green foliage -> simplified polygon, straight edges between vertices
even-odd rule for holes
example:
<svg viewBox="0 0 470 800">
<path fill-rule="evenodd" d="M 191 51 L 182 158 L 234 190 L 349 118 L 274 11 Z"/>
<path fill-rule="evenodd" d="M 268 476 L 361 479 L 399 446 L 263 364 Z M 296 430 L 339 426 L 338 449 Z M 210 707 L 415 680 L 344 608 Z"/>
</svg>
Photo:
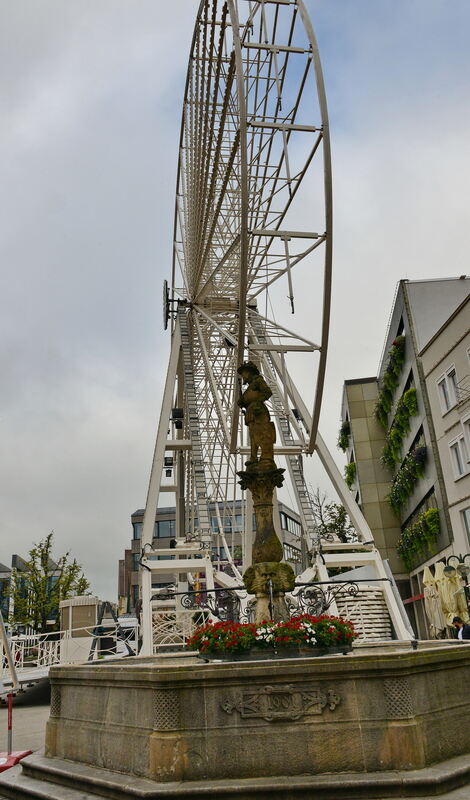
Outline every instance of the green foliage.
<svg viewBox="0 0 470 800">
<path fill-rule="evenodd" d="M 387 428 L 388 422 L 388 415 L 392 407 L 395 390 L 398 385 L 405 358 L 406 339 L 404 335 L 397 337 L 393 342 L 390 350 L 388 354 L 388 362 L 382 380 L 382 387 L 374 412 L 376 419 L 382 427 Z"/>
<path fill-rule="evenodd" d="M 21 575 L 17 573 L 12 576 L 12 585 L 11 594 L 13 601 L 13 611 L 10 621 L 12 625 L 19 624 L 30 626 L 39 634 L 48 631 L 47 620 L 58 616 L 60 601 L 78 595 L 89 594 L 89 583 L 76 560 L 70 561 L 68 552 L 57 560 L 52 557 L 53 531 L 29 551 L 29 558 Z"/>
<path fill-rule="evenodd" d="M 423 476 L 427 452 L 425 446 L 418 447 L 408 453 L 394 479 L 391 490 L 387 497 L 387 501 L 398 516 L 409 497 L 412 493 L 418 480 Z"/>
<path fill-rule="evenodd" d="M 419 515 L 416 520 L 404 529 L 397 545 L 397 551 L 404 563 L 407 569 L 411 570 L 416 557 L 422 555 L 427 555 L 431 547 L 437 541 L 440 531 L 440 523 L 439 512 L 437 508 L 430 508 Z"/>
<path fill-rule="evenodd" d="M 418 407 L 416 393 L 416 389 L 411 386 L 402 396 L 398 402 L 393 423 L 387 435 L 381 458 L 383 464 L 393 470 L 400 459 L 403 440 L 406 435 L 410 430 L 410 418 L 418 413 Z"/>
<path fill-rule="evenodd" d="M 344 474 L 346 483 L 349 489 L 351 488 L 355 480 L 356 476 L 356 462 L 351 462 L 346 465 Z"/>
<path fill-rule="evenodd" d="M 341 541 L 346 543 L 357 541 L 357 534 L 343 505 L 331 501 L 324 492 L 321 492 L 318 488 L 314 491 L 310 491 L 310 496 L 316 527 L 321 538 L 331 540 L 332 535 L 337 537 Z"/>
<path fill-rule="evenodd" d="M 349 445 L 350 433 L 351 433 L 350 422 L 349 420 L 345 420 L 342 424 L 339 433 L 337 442 L 337 446 L 345 453 Z"/>
<path fill-rule="evenodd" d="M 352 643 L 357 634 L 352 623 L 341 618 L 323 615 L 318 617 L 305 614 L 284 622 L 265 621 L 260 624 L 228 622 L 209 623 L 197 629 L 187 642 L 187 647 L 192 650 L 198 650 L 202 653 L 241 652 L 249 650 L 254 646 L 266 649 L 274 647 L 291 647 L 295 646 L 310 647 L 340 646 Z"/>
</svg>

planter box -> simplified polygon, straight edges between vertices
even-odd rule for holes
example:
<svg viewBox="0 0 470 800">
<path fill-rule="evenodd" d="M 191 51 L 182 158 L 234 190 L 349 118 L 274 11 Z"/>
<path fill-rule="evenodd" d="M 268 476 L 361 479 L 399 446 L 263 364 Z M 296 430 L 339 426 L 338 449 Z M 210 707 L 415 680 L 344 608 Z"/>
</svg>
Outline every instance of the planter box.
<svg viewBox="0 0 470 800">
<path fill-rule="evenodd" d="M 198 652 L 198 657 L 207 662 L 214 661 L 232 662 L 235 661 L 254 661 L 293 658 L 309 658 L 323 656 L 328 656 L 338 654 L 346 654 L 352 651 L 352 644 L 347 644 L 342 646 L 320 647 L 284 646 L 274 648 L 254 647 L 248 650 L 237 652 L 203 653 Z"/>
</svg>

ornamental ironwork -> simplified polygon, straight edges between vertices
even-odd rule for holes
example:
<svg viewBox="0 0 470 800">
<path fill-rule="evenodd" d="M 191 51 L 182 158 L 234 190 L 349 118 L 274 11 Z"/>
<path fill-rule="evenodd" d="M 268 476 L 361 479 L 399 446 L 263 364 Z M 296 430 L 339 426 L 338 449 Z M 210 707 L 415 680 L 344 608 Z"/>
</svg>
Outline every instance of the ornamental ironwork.
<svg viewBox="0 0 470 800">
<path fill-rule="evenodd" d="M 295 616 L 301 614 L 309 614 L 313 616 L 318 616 L 327 612 L 333 602 L 340 596 L 344 598 L 349 598 L 356 597 L 359 592 L 359 587 L 357 583 L 352 581 L 322 584 L 320 583 L 303 583 L 297 584 L 294 592 L 287 596 L 286 599 L 290 615 Z"/>
<path fill-rule="evenodd" d="M 178 592 L 171 589 L 161 590 L 153 596 L 153 600 L 164 601 L 175 600 L 175 605 L 184 610 L 205 613 L 221 621 L 230 621 L 242 623 L 252 622 L 254 618 L 254 600 L 249 600 L 245 587 L 205 589 L 198 591 Z M 340 597 L 347 598 L 355 598 L 359 593 L 358 583 L 351 581 L 335 582 L 297 583 L 292 593 L 286 595 L 285 599 L 291 617 L 306 614 L 317 616 L 327 613 L 332 603 Z"/>
</svg>

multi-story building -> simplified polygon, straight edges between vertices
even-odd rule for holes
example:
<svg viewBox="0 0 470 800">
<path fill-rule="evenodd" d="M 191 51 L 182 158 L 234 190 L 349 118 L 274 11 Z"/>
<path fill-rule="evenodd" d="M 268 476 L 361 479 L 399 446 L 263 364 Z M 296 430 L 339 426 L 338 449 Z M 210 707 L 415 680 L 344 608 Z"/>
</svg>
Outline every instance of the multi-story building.
<svg viewBox="0 0 470 800">
<path fill-rule="evenodd" d="M 369 523 L 382 556 L 388 560 L 401 594 L 408 603 L 411 621 L 422 636 L 428 633 L 422 598 L 424 569 L 463 547 L 462 531 L 468 517 L 469 495 L 465 482 L 468 472 L 466 415 L 465 386 L 468 379 L 469 277 L 460 278 L 422 281 L 401 281 L 397 290 L 377 378 L 348 380 L 344 384 L 340 443 L 347 456 L 345 476 Z"/>
<path fill-rule="evenodd" d="M 209 504 L 209 509 L 213 534 L 212 559 L 215 569 L 231 574 L 233 570 L 231 563 L 242 570 L 243 562 L 243 532 L 244 528 L 242 503 L 239 499 L 228 514 L 214 503 Z M 130 597 L 130 605 L 134 609 L 139 597 L 139 561 L 141 557 L 141 539 L 144 509 L 139 509 L 131 515 L 132 531 L 131 549 L 125 551 L 125 558 L 119 561 L 119 596 L 120 608 L 127 610 L 127 597 Z M 297 575 L 302 569 L 302 550 L 301 546 L 302 532 L 299 515 L 279 501 L 280 537 L 283 545 L 285 561 L 289 561 Z M 176 507 L 158 508 L 155 520 L 153 550 L 165 549 L 176 544 Z M 171 573 L 158 575 L 158 583 L 153 584 L 153 589 L 162 588 L 173 582 L 175 576 Z"/>
<path fill-rule="evenodd" d="M 470 552 L 470 296 L 469 294 L 436 333 L 420 353 L 434 427 L 438 452 L 447 496 L 447 505 L 453 541 L 452 546 L 458 555 Z"/>
</svg>

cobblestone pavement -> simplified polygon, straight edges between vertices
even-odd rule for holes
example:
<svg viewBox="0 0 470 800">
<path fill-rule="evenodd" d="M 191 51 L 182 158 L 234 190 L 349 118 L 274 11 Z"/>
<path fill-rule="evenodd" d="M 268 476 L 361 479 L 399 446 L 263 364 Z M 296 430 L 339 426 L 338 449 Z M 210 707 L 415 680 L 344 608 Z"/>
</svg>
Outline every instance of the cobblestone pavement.
<svg viewBox="0 0 470 800">
<path fill-rule="evenodd" d="M 36 686 L 15 697 L 13 703 L 13 751 L 30 750 L 34 751 L 43 747 L 45 739 L 45 728 L 49 715 L 49 707 L 50 693 L 48 681 L 46 679 Z M 7 751 L 7 708 L 3 702 L 0 706 L 0 751 Z"/>
</svg>

